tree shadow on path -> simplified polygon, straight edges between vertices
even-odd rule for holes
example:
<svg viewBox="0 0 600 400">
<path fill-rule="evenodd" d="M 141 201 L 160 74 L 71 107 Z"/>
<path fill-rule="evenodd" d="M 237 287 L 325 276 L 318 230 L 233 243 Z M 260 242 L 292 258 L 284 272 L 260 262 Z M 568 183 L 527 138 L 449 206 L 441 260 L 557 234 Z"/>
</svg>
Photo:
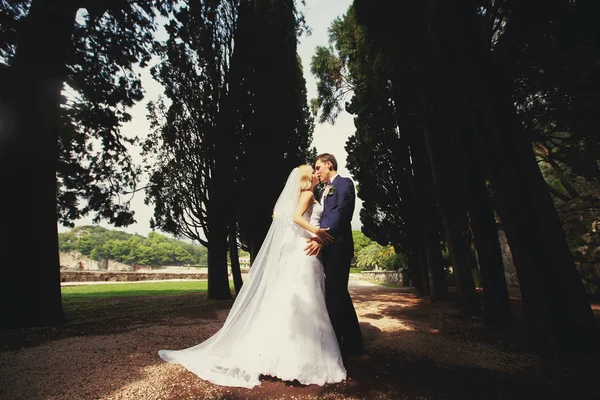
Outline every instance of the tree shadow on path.
<svg viewBox="0 0 600 400">
<path fill-rule="evenodd" d="M 83 321 L 60 327 L 22 331 L 29 340 L 18 339 L 6 340 L 8 336 L 4 334 L 0 354 L 0 398 L 44 398 L 63 399 L 80 398 L 117 399 L 452 399 L 504 399 L 559 398 L 600 399 L 595 377 L 600 369 L 600 358 L 595 352 L 546 361 L 534 355 L 525 346 L 525 338 L 520 321 L 507 328 L 490 328 L 476 318 L 462 317 L 451 302 L 432 304 L 409 289 L 364 284 L 350 289 L 365 339 L 365 354 L 347 362 L 348 379 L 342 383 L 323 386 L 307 386 L 263 376 L 261 385 L 253 389 L 219 387 L 203 380 L 178 365 L 165 363 L 156 356 L 161 348 L 179 349 L 200 343 L 216 332 L 222 325 L 231 305 L 231 301 L 199 305 L 184 297 L 170 303 L 144 303 L 147 312 L 88 322 Z"/>
</svg>

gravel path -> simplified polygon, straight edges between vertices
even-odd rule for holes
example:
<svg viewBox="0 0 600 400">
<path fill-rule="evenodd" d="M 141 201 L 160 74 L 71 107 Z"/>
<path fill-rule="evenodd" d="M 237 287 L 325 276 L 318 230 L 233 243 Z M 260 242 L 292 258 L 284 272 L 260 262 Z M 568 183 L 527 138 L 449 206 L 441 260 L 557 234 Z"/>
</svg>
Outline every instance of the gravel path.
<svg viewBox="0 0 600 400">
<path fill-rule="evenodd" d="M 232 302 L 224 302 L 181 310 L 149 320 L 127 321 L 92 329 L 82 326 L 80 331 L 74 331 L 19 348 L 3 348 L 0 352 L 0 399 L 309 399 L 472 399 L 545 398 L 553 394 L 576 398 L 599 398 L 590 367 L 598 367 L 597 356 L 562 364 L 543 361 L 525 350 L 518 334 L 518 326 L 501 330 L 485 327 L 478 318 L 464 318 L 448 304 L 429 304 L 408 289 L 389 288 L 360 281 L 351 281 L 350 288 L 365 338 L 366 354 L 348 361 L 348 381 L 323 387 L 307 386 L 266 378 L 260 387 L 251 390 L 220 387 L 203 381 L 180 366 L 163 362 L 157 356 L 157 349 L 185 348 L 205 340 L 220 328 Z M 58 327 L 46 333 L 53 334 L 67 328 Z M 573 364 L 581 367 L 572 371 Z"/>
</svg>

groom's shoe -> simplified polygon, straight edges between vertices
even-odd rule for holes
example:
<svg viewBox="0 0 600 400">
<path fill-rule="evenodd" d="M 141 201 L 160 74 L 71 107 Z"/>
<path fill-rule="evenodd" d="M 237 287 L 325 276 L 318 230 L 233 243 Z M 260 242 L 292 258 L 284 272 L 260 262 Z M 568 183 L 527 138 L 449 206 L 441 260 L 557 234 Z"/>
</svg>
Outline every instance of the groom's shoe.
<svg viewBox="0 0 600 400">
<path fill-rule="evenodd" d="M 362 343 L 360 344 L 348 344 L 344 342 L 341 348 L 341 353 L 343 358 L 358 357 L 364 354 L 364 351 Z"/>
<path fill-rule="evenodd" d="M 347 358 L 350 357 L 358 357 L 363 355 L 365 353 L 364 352 L 361 346 L 360 348 L 345 349 L 343 352 L 343 353 Z"/>
</svg>

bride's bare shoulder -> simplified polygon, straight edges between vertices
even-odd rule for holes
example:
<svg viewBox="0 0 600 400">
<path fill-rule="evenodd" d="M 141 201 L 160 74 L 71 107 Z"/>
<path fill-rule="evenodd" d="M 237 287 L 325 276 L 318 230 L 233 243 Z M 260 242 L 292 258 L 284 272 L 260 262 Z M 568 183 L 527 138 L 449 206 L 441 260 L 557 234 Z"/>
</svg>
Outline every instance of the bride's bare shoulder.
<svg viewBox="0 0 600 400">
<path fill-rule="evenodd" d="M 300 194 L 299 198 L 299 202 L 307 204 L 312 204 L 314 198 L 314 194 L 310 191 L 302 191 Z"/>
</svg>

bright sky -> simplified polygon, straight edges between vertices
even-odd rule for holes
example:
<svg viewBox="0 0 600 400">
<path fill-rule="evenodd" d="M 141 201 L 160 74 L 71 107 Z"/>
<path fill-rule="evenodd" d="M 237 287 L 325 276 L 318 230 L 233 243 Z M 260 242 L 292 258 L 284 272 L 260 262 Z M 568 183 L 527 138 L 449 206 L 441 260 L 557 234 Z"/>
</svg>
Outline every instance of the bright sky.
<svg viewBox="0 0 600 400">
<path fill-rule="evenodd" d="M 298 48 L 298 52 L 302 60 L 307 85 L 308 99 L 316 97 L 316 82 L 310 71 L 310 62 L 316 46 L 327 45 L 328 41 L 327 29 L 335 18 L 344 14 L 353 0 L 305 0 L 306 6 L 298 4 L 312 30 L 312 36 L 301 36 Z M 313 144 L 319 153 L 327 152 L 335 155 L 339 163 L 338 171 L 341 176 L 350 176 L 346 166 L 346 152 L 344 148 L 347 138 L 354 133 L 353 117 L 347 113 L 342 112 L 333 126 L 327 123 L 323 124 L 316 124 L 313 139 Z M 141 70 L 142 82 L 146 95 L 144 100 L 136 105 L 131 111 L 133 117 L 131 122 L 123 126 L 122 130 L 125 136 L 134 136 L 145 137 L 150 128 L 146 118 L 146 102 L 156 100 L 163 91 L 161 85 L 152 79 L 148 70 Z M 136 222 L 128 227 L 119 229 L 131 233 L 137 233 L 146 237 L 151 230 L 149 222 L 153 214 L 153 208 L 144 204 L 145 193 L 139 192 L 133 196 L 131 203 L 134 211 Z M 353 229 L 360 229 L 359 211 L 362 203 L 358 197 L 352 223 Z M 76 221 L 76 225 L 87 225 L 92 224 L 92 217 L 87 217 Z M 136 163 L 141 164 L 141 158 L 133 148 L 132 157 Z M 100 222 L 101 226 L 111 229 L 116 229 L 105 222 Z M 59 232 L 69 231 L 59 224 Z"/>
</svg>

